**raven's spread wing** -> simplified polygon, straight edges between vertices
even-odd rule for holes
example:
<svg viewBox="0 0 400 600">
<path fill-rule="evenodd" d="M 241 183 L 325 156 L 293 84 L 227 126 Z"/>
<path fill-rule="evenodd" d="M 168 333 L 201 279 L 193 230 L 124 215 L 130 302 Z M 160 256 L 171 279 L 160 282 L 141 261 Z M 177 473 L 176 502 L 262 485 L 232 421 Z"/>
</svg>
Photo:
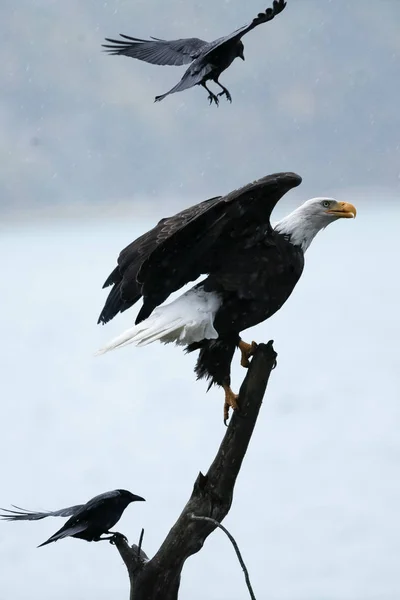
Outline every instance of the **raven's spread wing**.
<svg viewBox="0 0 400 600">
<path fill-rule="evenodd" d="M 4 520 L 10 521 L 29 520 L 40 520 L 47 517 L 52 516 L 65 517 L 69 517 L 76 514 L 84 505 L 78 505 L 61 509 L 56 511 L 33 512 L 13 505 L 17 510 L 13 510 L 0 508 L 2 510 L 8 514 L 0 514 L 0 518 Z"/>
<path fill-rule="evenodd" d="M 123 55 L 135 58 L 152 64 L 161 65 L 169 65 L 178 66 L 190 63 L 199 56 L 204 49 L 210 44 L 206 41 L 196 38 L 191 38 L 168 41 L 152 37 L 150 41 L 119 34 L 124 40 L 106 39 L 111 44 L 102 44 L 107 52 L 113 55 Z"/>
<path fill-rule="evenodd" d="M 166 300 L 169 295 L 187 283 L 196 279 L 202 274 L 212 273 L 226 256 L 227 246 L 246 243 L 246 238 L 252 238 L 262 231 L 264 235 L 271 227 L 269 220 L 272 210 L 281 197 L 290 189 L 300 184 L 301 178 L 293 173 L 279 173 L 262 178 L 223 197 L 214 199 L 188 209 L 188 217 L 183 224 L 178 214 L 178 226 L 174 226 L 175 217 L 169 218 L 172 228 L 165 238 L 148 253 L 138 257 L 134 242 L 129 253 L 129 263 L 134 264 L 136 290 L 143 298 L 143 305 L 136 320 L 137 323 L 149 316 L 154 308 Z"/>
<path fill-rule="evenodd" d="M 164 94 L 155 97 L 156 102 L 160 101 L 170 94 L 183 91 L 201 83 L 206 80 L 214 70 L 214 63 L 218 64 L 220 60 L 220 54 L 228 46 L 236 43 L 241 37 L 260 24 L 271 20 L 285 8 L 286 4 L 285 0 L 274 0 L 272 8 L 268 8 L 264 13 L 259 13 L 257 17 L 249 24 L 237 30 L 231 34 L 218 39 L 208 44 L 201 53 L 188 68 L 180 80 L 174 87 Z"/>
<path fill-rule="evenodd" d="M 259 25 L 270 21 L 284 10 L 286 4 L 286 0 L 273 0 L 273 6 L 260 13 L 248 24 L 236 30 L 228 35 L 218 39 L 211 43 L 209 50 L 204 55 L 204 60 L 212 59 L 212 53 L 221 47 L 220 46 L 226 43 L 238 40 L 250 31 Z"/>
<path fill-rule="evenodd" d="M 137 280 L 137 274 L 143 262 L 158 246 L 163 244 L 166 240 L 189 222 L 197 217 L 211 205 L 218 201 L 222 197 L 218 196 L 207 200 L 182 211 L 174 216 L 161 219 L 153 229 L 141 236 L 122 250 L 118 258 L 118 265 L 104 283 L 103 288 L 113 285 L 97 323 L 106 323 L 116 316 L 119 312 L 124 312 L 139 300 L 142 294 L 140 285 Z"/>
</svg>

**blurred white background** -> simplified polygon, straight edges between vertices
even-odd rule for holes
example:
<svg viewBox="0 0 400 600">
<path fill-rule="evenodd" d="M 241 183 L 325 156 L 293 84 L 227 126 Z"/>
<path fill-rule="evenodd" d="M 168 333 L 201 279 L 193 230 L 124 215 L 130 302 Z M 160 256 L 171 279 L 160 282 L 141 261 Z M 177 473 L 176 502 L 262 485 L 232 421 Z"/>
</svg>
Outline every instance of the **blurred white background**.
<svg viewBox="0 0 400 600">
<path fill-rule="evenodd" d="M 357 220 L 336 222 L 318 236 L 308 252 L 305 272 L 290 300 L 276 316 L 246 334 L 245 339 L 274 340 L 279 357 L 248 454 L 238 481 L 233 507 L 225 523 L 237 537 L 259 596 L 271 598 L 337 599 L 396 598 L 400 592 L 398 564 L 400 556 L 399 477 L 400 446 L 398 278 L 396 268 L 399 209 L 382 198 L 342 196 L 357 205 Z M 106 294 L 100 289 L 120 248 L 152 224 L 148 221 L 132 227 L 129 222 L 79 219 L 10 227 L 1 232 L 0 253 L 5 259 L 0 286 L 2 301 L 1 389 L 3 428 L 0 444 L 2 464 L 1 505 L 7 507 L 12 503 L 34 509 L 51 509 L 81 502 L 104 490 L 124 487 L 144 496 L 148 502 L 130 506 L 117 527 L 134 541 L 145 526 L 145 552 L 154 553 L 188 498 L 198 470 L 206 471 L 223 435 L 221 391 L 214 389 L 206 396 L 204 382 L 195 383 L 194 358 L 171 346 L 129 347 L 101 357 L 92 357 L 96 348 L 131 324 L 135 313 L 125 313 L 103 328 L 94 324 Z M 71 539 L 37 550 L 36 546 L 63 524 L 60 518 L 33 523 L 2 523 L 0 542 L 0 597 L 9 599 L 42 598 L 126 597 L 128 581 L 118 553 L 108 544 L 89 544 Z M 182 584 L 182 598 L 246 598 L 242 571 L 224 534 L 215 532 L 202 551 L 186 564 Z M 236 390 L 244 373 L 235 357 L 233 375 Z M 284 199 L 276 213 L 283 215 L 288 203 Z M 301 200 L 301 187 L 290 194 Z"/>
</svg>

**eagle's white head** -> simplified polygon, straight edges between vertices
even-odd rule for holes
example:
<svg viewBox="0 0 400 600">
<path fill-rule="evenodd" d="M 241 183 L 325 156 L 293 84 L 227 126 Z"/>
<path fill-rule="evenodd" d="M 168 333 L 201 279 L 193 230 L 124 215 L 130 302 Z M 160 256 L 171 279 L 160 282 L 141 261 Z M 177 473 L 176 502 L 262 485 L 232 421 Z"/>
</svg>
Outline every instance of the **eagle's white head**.
<svg viewBox="0 0 400 600">
<path fill-rule="evenodd" d="M 355 218 L 357 210 L 351 203 L 337 201 L 331 198 L 314 198 L 307 201 L 283 219 L 274 225 L 274 229 L 278 232 L 289 236 L 292 243 L 301 247 L 304 253 L 318 232 L 334 221 L 340 218 Z"/>
</svg>

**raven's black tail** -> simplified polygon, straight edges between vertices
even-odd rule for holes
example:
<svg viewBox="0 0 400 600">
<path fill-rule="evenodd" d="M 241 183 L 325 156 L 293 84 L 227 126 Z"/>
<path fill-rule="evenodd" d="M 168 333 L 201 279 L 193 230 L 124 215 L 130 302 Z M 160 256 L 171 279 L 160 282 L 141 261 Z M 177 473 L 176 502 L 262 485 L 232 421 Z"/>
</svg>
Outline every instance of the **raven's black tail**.
<svg viewBox="0 0 400 600">
<path fill-rule="evenodd" d="M 190 67 L 184 74 L 180 81 L 172 88 L 167 92 L 161 95 L 155 97 L 155 102 L 158 102 L 162 100 L 167 96 L 174 93 L 178 92 L 183 91 L 196 85 L 201 82 L 192 75 L 190 71 Z"/>
<path fill-rule="evenodd" d="M 239 343 L 241 337 L 237 334 L 231 334 L 226 336 L 222 336 L 217 339 L 208 340 L 204 340 L 190 344 L 186 349 L 188 353 L 196 350 L 200 350 L 197 362 L 195 368 L 195 372 L 198 379 L 206 378 L 210 381 L 208 389 L 214 384 L 219 385 L 230 385 L 231 364 L 235 350 Z"/>
</svg>

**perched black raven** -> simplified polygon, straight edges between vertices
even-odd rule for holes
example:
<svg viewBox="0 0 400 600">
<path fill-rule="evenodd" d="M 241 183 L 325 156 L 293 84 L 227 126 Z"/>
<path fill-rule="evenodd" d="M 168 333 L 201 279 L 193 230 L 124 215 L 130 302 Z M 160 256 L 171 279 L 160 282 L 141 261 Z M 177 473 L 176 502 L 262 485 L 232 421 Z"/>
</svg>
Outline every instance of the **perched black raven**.
<svg viewBox="0 0 400 600">
<path fill-rule="evenodd" d="M 120 34 L 126 41 L 107 38 L 105 39 L 112 44 L 103 45 L 110 54 L 129 56 L 155 65 L 172 65 L 177 66 L 192 63 L 186 71 L 179 83 L 166 93 L 156 97 L 154 101 L 161 101 L 169 94 L 185 90 L 196 85 L 202 85 L 209 94 L 208 98 L 210 103 L 219 104 L 218 96 L 225 95 L 228 101 L 232 101 L 229 91 L 219 81 L 220 74 L 229 67 L 235 58 L 239 57 L 244 61 L 244 48 L 241 38 L 257 26 L 271 20 L 285 8 L 286 0 L 274 0 L 272 7 L 259 14 L 252 22 L 240 28 L 228 35 L 211 42 L 207 42 L 198 38 L 189 38 L 170 41 L 152 37 L 149 41 Z M 217 96 L 207 87 L 206 82 L 212 80 L 223 90 Z"/>
<path fill-rule="evenodd" d="M 69 536 L 90 541 L 96 541 L 112 539 L 114 533 L 109 531 L 119 520 L 127 506 L 133 501 L 144 501 L 144 498 L 133 494 L 127 490 L 117 489 L 94 497 L 85 504 L 73 506 L 55 511 L 39 512 L 32 512 L 13 506 L 19 510 L 0 509 L 8 514 L 0 514 L 0 518 L 10 521 L 29 520 L 39 520 L 50 516 L 71 517 L 59 530 L 46 541 L 37 547 L 43 546 Z M 110 534 L 110 537 L 100 537 L 104 534 Z"/>
</svg>

